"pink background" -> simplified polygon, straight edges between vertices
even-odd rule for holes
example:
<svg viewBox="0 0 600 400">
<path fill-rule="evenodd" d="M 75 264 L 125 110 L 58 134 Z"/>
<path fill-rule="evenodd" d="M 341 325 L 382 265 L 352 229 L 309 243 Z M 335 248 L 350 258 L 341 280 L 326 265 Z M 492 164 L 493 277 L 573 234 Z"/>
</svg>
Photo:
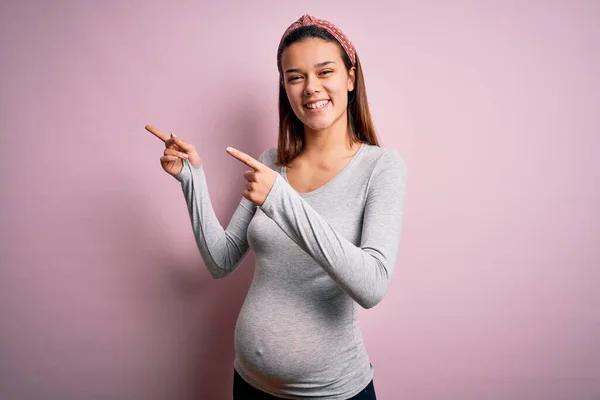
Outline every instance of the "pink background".
<svg viewBox="0 0 600 400">
<path fill-rule="evenodd" d="M 366 344 L 376 369 L 376 390 L 382 400 L 600 399 L 600 200 L 598 154 L 600 147 L 600 3 L 593 1 L 473 1 L 443 2 L 427 2 L 242 1 L 118 2 L 3 1 L 0 11 L 0 161 L 0 397 L 4 399 L 229 399 L 231 395 L 234 323 L 253 274 L 253 253 L 229 278 L 215 282 L 209 276 L 196 249 L 180 185 L 158 166 L 163 144 L 142 128 L 148 123 L 172 131 L 199 147 L 217 215 L 225 225 L 242 195 L 244 167 L 224 152 L 229 144 L 255 156 L 276 143 L 277 45 L 285 28 L 305 12 L 334 21 L 351 37 L 363 62 L 370 101 L 383 146 L 397 149 L 407 160 L 409 173 L 401 249 L 392 286 L 382 304 L 361 314 Z"/>
</svg>

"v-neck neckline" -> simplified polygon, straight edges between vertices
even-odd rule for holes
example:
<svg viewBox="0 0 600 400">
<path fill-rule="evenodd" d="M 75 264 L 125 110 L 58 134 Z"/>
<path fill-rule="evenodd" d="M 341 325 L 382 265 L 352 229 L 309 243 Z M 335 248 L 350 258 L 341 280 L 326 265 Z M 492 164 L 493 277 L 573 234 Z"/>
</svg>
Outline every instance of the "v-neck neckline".
<svg viewBox="0 0 600 400">
<path fill-rule="evenodd" d="M 363 148 L 367 145 L 366 142 L 361 142 L 359 149 L 355 153 L 347 164 L 335 175 L 329 180 L 325 183 L 316 189 L 308 192 L 299 192 L 292 187 L 296 192 L 302 196 L 313 195 L 319 193 L 339 178 L 352 165 L 357 158 L 359 154 L 363 151 Z M 286 169 L 287 171 L 287 166 L 282 166 L 282 175 L 286 182 L 291 186 L 288 179 Z"/>
</svg>

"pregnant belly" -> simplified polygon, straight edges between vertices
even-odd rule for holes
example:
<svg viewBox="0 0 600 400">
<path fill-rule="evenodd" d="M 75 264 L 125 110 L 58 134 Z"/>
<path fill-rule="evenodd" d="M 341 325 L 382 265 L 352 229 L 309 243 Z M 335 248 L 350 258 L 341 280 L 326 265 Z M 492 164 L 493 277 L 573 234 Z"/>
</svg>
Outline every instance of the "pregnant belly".
<svg viewBox="0 0 600 400">
<path fill-rule="evenodd" d="M 246 373 L 274 382 L 289 383 L 299 382 L 308 383 L 314 378 L 315 383 L 321 382 L 324 376 L 334 379 L 339 376 L 357 359 L 357 355 L 362 349 L 362 339 L 355 343 L 355 335 L 352 330 L 352 309 L 333 305 L 328 307 L 338 307 L 337 311 L 311 309 L 310 303 L 302 303 L 289 298 L 267 299 L 250 293 L 241 310 L 236 324 L 235 335 L 236 361 L 241 363 Z"/>
</svg>

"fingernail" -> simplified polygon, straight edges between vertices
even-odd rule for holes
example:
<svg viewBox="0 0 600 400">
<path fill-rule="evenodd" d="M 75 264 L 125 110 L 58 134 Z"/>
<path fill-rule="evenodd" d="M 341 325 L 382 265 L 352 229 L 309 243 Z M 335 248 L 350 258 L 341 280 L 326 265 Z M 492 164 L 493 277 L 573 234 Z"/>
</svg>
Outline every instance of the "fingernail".
<svg viewBox="0 0 600 400">
<path fill-rule="evenodd" d="M 231 147 L 227 147 L 226 150 L 228 152 L 229 152 L 233 150 Z"/>
</svg>

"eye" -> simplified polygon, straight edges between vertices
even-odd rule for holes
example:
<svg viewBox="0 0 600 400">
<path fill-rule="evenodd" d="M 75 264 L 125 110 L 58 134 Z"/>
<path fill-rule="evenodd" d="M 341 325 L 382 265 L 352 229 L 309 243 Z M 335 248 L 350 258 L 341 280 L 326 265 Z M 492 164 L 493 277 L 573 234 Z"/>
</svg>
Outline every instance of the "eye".
<svg viewBox="0 0 600 400">
<path fill-rule="evenodd" d="M 293 76 L 289 78 L 288 81 L 289 82 L 295 81 L 296 80 L 301 78 L 298 76 Z"/>
<path fill-rule="evenodd" d="M 326 71 L 322 71 L 321 74 L 329 74 L 335 72 L 332 70 L 324 70 Z"/>
</svg>

